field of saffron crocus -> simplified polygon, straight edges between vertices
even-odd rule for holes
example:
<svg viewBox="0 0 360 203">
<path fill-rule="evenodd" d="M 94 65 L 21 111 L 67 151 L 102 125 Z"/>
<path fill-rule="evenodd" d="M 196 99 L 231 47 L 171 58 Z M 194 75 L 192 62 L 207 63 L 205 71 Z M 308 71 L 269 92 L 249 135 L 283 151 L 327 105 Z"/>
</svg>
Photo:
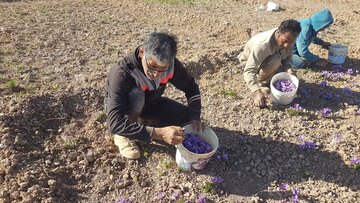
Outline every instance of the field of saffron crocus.
<svg viewBox="0 0 360 203">
<path fill-rule="evenodd" d="M 358 0 L 313 0 L 274 0 L 282 8 L 277 13 L 257 9 L 267 1 L 239 0 L 210 1 L 206 0 L 55 0 L 6 0 L 0 2 L 0 202 L 223 202 L 360 202 L 360 196 L 360 71 L 360 17 Z M 106 116 L 103 111 L 104 81 L 110 67 L 141 44 L 145 35 L 154 30 L 167 30 L 179 37 L 178 57 L 200 85 L 203 105 L 202 118 L 217 134 L 220 144 L 218 151 L 202 171 L 184 172 L 175 165 L 175 147 L 156 143 L 140 144 L 142 155 L 139 161 L 130 161 L 121 157 L 112 142 L 112 137 L 107 130 Z M 318 35 L 326 41 L 348 45 L 349 49 L 345 63 L 341 65 L 329 65 L 324 69 L 306 67 L 297 71 L 300 82 L 297 96 L 291 104 L 284 106 L 272 104 L 268 98 L 268 108 L 260 109 L 251 106 L 252 96 L 245 84 L 236 56 L 242 51 L 246 42 L 255 34 L 278 26 L 281 21 L 290 18 L 298 19 L 307 17 L 325 6 L 332 11 L 335 20 L 332 26 Z M 186 104 L 184 95 L 169 84 L 165 95 Z M 311 51 L 327 59 L 327 52 L 312 44 Z"/>
</svg>

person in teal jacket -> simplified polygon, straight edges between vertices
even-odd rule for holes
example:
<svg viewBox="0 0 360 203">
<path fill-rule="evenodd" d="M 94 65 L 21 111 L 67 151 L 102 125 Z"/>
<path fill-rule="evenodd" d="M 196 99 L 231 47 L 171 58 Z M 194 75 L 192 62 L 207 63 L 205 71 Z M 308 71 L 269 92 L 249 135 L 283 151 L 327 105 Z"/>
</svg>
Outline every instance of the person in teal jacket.
<svg viewBox="0 0 360 203">
<path fill-rule="evenodd" d="M 318 31 L 322 31 L 330 26 L 333 22 L 333 16 L 328 8 L 323 8 L 323 9 L 315 13 L 309 18 L 299 20 L 301 27 L 301 31 L 299 35 L 296 40 L 296 43 L 294 47 L 292 59 L 292 68 L 299 68 L 305 65 L 305 60 L 311 63 L 315 63 L 321 67 L 325 67 L 328 63 L 328 61 L 310 52 L 309 45 L 312 43 L 323 46 L 322 48 L 328 49 L 331 44 L 317 37 Z"/>
</svg>

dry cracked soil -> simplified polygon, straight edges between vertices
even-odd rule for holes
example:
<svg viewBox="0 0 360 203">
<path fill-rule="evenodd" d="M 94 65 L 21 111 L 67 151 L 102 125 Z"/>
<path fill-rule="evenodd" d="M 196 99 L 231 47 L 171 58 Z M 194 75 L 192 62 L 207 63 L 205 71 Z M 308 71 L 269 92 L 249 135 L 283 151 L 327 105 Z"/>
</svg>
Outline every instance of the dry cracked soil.
<svg viewBox="0 0 360 203">
<path fill-rule="evenodd" d="M 360 158 L 359 124 L 360 86 L 359 74 L 360 68 L 360 0 L 274 0 L 282 7 L 277 13 L 257 9 L 267 1 L 253 0 L 63 0 L 6 1 L 1 0 L 0 5 L 0 168 L 0 202 L 198 202 L 202 194 L 206 202 L 272 202 L 291 201 L 294 189 L 300 189 L 297 202 L 360 202 L 360 173 L 351 162 L 351 158 Z M 221 147 L 203 171 L 184 172 L 175 165 L 175 147 L 155 143 L 141 144 L 142 156 L 139 161 L 130 161 L 121 157 L 112 143 L 112 135 L 107 131 L 106 116 L 103 112 L 104 81 L 110 67 L 141 44 L 146 34 L 155 30 L 168 31 L 178 36 L 179 44 L 179 58 L 201 86 L 203 107 L 202 118 L 218 135 Z M 276 27 L 283 20 L 304 18 L 324 7 L 329 7 L 335 19 L 333 26 L 318 35 L 327 41 L 349 45 L 347 61 L 340 67 L 329 65 L 324 69 L 316 68 L 305 68 L 297 71 L 300 83 L 297 97 L 292 104 L 285 106 L 269 103 L 269 107 L 262 109 L 252 108 L 251 96 L 243 80 L 242 71 L 236 58 L 249 38 L 257 33 Z M 170 85 L 166 92 L 166 96 L 185 103 L 185 96 Z M 302 149 L 298 146 L 305 140 L 315 142 L 315 149 Z M 322 57 L 327 58 L 327 52 L 316 46 L 311 46 L 311 50 Z M 330 108 L 332 112 L 324 117 L 320 111 L 324 108 Z M 212 183 L 213 177 L 222 177 L 223 183 Z M 292 107 L 296 102 L 304 109 L 298 111 Z"/>
</svg>

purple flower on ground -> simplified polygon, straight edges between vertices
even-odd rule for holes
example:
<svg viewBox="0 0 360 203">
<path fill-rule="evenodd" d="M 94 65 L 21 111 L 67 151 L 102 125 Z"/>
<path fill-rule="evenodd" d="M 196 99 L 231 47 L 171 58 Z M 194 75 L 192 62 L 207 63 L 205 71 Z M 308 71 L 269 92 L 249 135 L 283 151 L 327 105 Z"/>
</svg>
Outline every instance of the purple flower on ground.
<svg viewBox="0 0 360 203">
<path fill-rule="evenodd" d="M 205 195 L 201 194 L 199 197 L 198 201 L 196 202 L 199 203 L 206 203 L 206 199 Z"/>
<path fill-rule="evenodd" d="M 284 183 L 281 183 L 279 189 L 280 187 L 280 191 L 286 191 L 288 188 L 288 184 Z"/>
<path fill-rule="evenodd" d="M 120 182 L 120 178 L 116 178 L 114 181 L 116 184 Z"/>
<path fill-rule="evenodd" d="M 177 200 L 179 197 L 179 191 L 174 191 L 174 192 L 171 197 L 172 200 Z"/>
<path fill-rule="evenodd" d="M 346 72 L 346 74 L 352 75 L 354 73 L 353 69 L 348 69 Z"/>
<path fill-rule="evenodd" d="M 212 180 L 213 183 L 219 184 L 223 182 L 224 180 L 220 177 L 213 177 Z"/>
<path fill-rule="evenodd" d="M 347 94 L 348 94 L 352 93 L 352 89 L 350 88 L 346 88 L 348 87 L 344 88 L 343 87 L 342 91 Z"/>
<path fill-rule="evenodd" d="M 199 136 L 196 134 L 186 134 L 183 143 L 182 143 L 185 148 L 194 153 L 200 154 L 204 154 L 208 153 L 212 151 L 212 146 L 209 144 Z"/>
<path fill-rule="evenodd" d="M 351 164 L 356 165 L 360 164 L 360 158 L 356 157 L 352 157 L 350 161 L 351 161 Z"/>
<path fill-rule="evenodd" d="M 333 111 L 329 108 L 324 108 L 320 111 L 323 117 L 329 117 L 332 112 Z"/>
<path fill-rule="evenodd" d="M 166 195 L 166 193 L 164 192 L 158 192 L 157 195 L 158 200 L 159 199 L 163 199 Z"/>
<path fill-rule="evenodd" d="M 324 71 L 320 74 L 325 77 L 330 77 L 331 76 L 331 72 L 325 71 Z"/>
<path fill-rule="evenodd" d="M 291 196 L 290 200 L 292 203 L 296 203 L 299 202 L 299 197 L 298 197 L 300 193 L 300 190 L 296 188 L 294 190 L 293 188 L 292 194 L 292 198 Z"/>
<path fill-rule="evenodd" d="M 290 80 L 286 80 L 287 79 L 283 80 L 278 80 L 274 83 L 274 87 L 278 90 L 282 92 L 290 92 L 296 89 L 296 87 L 294 83 Z"/>
<path fill-rule="evenodd" d="M 295 103 L 293 107 L 295 110 L 300 111 L 304 109 L 299 105 L 301 104 Z"/>
<path fill-rule="evenodd" d="M 216 156 L 217 160 L 221 161 L 222 158 L 220 154 L 217 154 Z"/>
<path fill-rule="evenodd" d="M 322 87 L 326 87 L 327 86 L 327 82 L 324 80 L 323 81 L 322 80 L 320 84 Z"/>
<path fill-rule="evenodd" d="M 127 200 L 123 197 L 120 197 L 120 199 L 116 202 L 119 203 L 133 203 L 129 200 Z"/>
<path fill-rule="evenodd" d="M 316 148 L 316 144 L 312 141 L 303 141 L 305 142 L 299 145 L 302 150 L 307 149 L 315 149 Z"/>
<path fill-rule="evenodd" d="M 223 160 L 227 161 L 229 158 L 228 159 L 228 154 L 224 151 L 222 156 Z"/>
<path fill-rule="evenodd" d="M 302 150 L 307 149 L 314 149 L 316 148 L 316 144 L 312 141 L 309 141 L 305 140 L 304 136 L 300 135 L 302 136 L 298 136 L 297 140 L 299 141 L 297 142 L 300 142 L 299 146 Z"/>
</svg>

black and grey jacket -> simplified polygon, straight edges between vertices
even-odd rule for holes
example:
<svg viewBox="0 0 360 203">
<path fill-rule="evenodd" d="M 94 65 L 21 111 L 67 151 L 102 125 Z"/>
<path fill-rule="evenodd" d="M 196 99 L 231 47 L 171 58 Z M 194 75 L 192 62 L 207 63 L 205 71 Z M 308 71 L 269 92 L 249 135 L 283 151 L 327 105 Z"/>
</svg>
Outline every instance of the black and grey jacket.
<svg viewBox="0 0 360 203">
<path fill-rule="evenodd" d="M 133 139 L 149 142 L 152 129 L 152 127 L 147 127 L 138 123 L 130 121 L 125 115 L 128 109 L 127 99 L 129 91 L 137 86 L 143 91 L 145 92 L 145 103 L 155 101 L 160 98 L 164 91 L 168 82 L 172 84 L 177 88 L 184 92 L 188 102 L 188 107 L 190 111 L 190 116 L 191 120 L 200 120 L 201 106 L 200 92 L 198 86 L 193 77 L 190 76 L 179 60 L 175 58 L 174 62 L 170 65 L 169 70 L 163 73 L 155 80 L 149 80 L 144 73 L 144 72 L 139 55 L 139 46 L 133 53 L 124 58 L 115 66 L 111 69 L 106 82 L 106 106 L 108 118 L 107 119 L 109 127 L 111 133 L 121 135 Z"/>
</svg>

